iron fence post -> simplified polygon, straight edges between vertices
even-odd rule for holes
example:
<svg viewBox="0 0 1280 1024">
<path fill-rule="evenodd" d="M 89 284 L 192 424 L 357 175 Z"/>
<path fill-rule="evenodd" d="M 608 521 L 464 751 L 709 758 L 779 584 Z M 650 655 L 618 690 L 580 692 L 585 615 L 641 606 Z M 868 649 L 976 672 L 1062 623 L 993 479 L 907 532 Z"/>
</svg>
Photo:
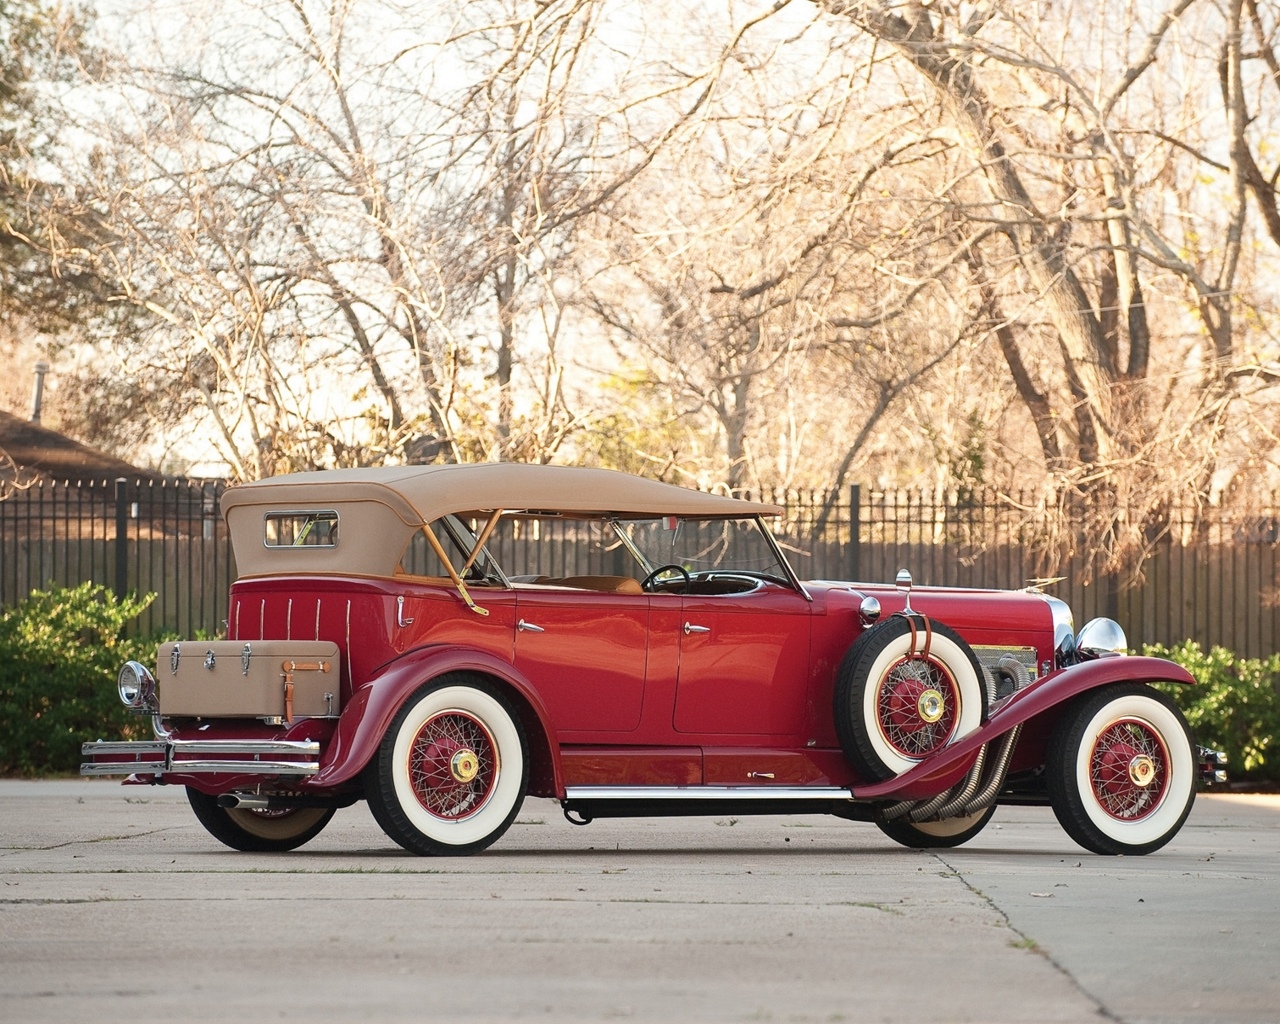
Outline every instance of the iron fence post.
<svg viewBox="0 0 1280 1024">
<path fill-rule="evenodd" d="M 855 484 L 850 486 L 850 542 L 848 568 L 850 581 L 859 581 L 861 577 L 861 545 L 860 512 L 860 484 Z"/>
<path fill-rule="evenodd" d="M 122 477 L 115 480 L 115 516 L 116 520 L 115 547 L 115 580 L 114 591 L 117 598 L 124 598 L 127 592 L 127 551 L 128 515 L 127 499 L 128 481 Z"/>
</svg>

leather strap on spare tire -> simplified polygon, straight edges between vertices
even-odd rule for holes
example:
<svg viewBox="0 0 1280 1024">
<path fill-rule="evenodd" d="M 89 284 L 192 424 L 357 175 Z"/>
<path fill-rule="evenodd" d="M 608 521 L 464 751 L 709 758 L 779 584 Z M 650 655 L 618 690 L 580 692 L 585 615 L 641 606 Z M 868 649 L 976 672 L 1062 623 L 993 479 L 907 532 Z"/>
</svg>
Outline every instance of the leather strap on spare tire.
<svg viewBox="0 0 1280 1024">
<path fill-rule="evenodd" d="M 905 613 L 896 613 L 895 617 L 904 617 L 911 627 L 911 639 L 908 657 L 928 660 L 932 639 L 932 625 L 928 617 L 922 613 L 909 614 Z M 916 622 L 917 618 L 922 622 L 924 636 L 922 646 L 917 650 L 918 631 Z"/>
<path fill-rule="evenodd" d="M 979 727 L 987 718 L 988 698 L 982 669 L 970 647 L 954 630 L 917 612 L 895 615 L 862 633 L 847 651 L 838 670 L 834 689 L 833 712 L 837 735 L 848 762 L 864 781 L 884 781 L 900 774 Z"/>
</svg>

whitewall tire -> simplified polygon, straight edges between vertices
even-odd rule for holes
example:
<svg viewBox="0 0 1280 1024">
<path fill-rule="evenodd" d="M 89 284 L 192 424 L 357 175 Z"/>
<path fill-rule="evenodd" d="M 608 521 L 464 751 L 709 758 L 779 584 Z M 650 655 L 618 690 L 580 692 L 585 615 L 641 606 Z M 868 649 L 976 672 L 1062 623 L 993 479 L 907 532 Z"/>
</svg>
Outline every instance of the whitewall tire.
<svg viewBox="0 0 1280 1024">
<path fill-rule="evenodd" d="M 372 812 L 384 831 L 405 849 L 421 855 L 469 854 L 489 846 L 506 831 L 521 806 L 528 783 L 527 749 L 519 720 L 497 688 L 475 677 L 455 673 L 425 685 L 407 700 L 393 721 L 365 775 L 366 792 Z"/>
<path fill-rule="evenodd" d="M 1195 754 L 1185 719 L 1169 697 L 1144 685 L 1118 685 L 1088 693 L 1069 708 L 1058 723 L 1049 746 L 1046 769 L 1050 799 L 1056 815 L 1071 838 L 1091 852 L 1108 855 L 1149 853 L 1165 845 L 1181 828 L 1193 806 L 1196 784 Z"/>
<path fill-rule="evenodd" d="M 958 634 L 941 623 L 931 622 L 927 632 L 918 617 L 914 624 L 897 615 L 864 633 L 848 651 L 837 674 L 834 712 L 839 739 L 850 764 L 868 781 L 887 780 L 903 773 L 933 753 L 972 733 L 985 720 L 988 700 L 984 674 L 971 649 Z"/>
</svg>

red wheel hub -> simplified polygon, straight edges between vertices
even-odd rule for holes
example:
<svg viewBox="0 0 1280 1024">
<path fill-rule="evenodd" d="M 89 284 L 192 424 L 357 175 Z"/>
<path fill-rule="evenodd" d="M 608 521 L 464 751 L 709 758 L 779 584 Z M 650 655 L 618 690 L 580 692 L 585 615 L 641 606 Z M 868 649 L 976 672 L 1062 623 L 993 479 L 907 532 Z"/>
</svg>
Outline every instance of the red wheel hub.
<svg viewBox="0 0 1280 1024">
<path fill-rule="evenodd" d="M 1097 736 L 1090 758 L 1090 781 L 1094 795 L 1102 809 L 1112 817 L 1126 821 L 1139 820 L 1154 811 L 1160 804 L 1168 785 L 1169 757 L 1160 735 L 1149 723 L 1136 719 L 1125 719 L 1110 724 Z"/>
<path fill-rule="evenodd" d="M 955 727 L 959 702 L 956 684 L 942 667 L 931 660 L 919 658 L 905 658 L 892 666 L 881 681 L 877 695 L 877 706 L 881 732 L 885 740 L 901 755 L 917 759 L 942 746 L 950 739 Z"/>
<path fill-rule="evenodd" d="M 436 714 L 421 726 L 410 747 L 408 762 L 408 776 L 415 795 L 421 804 L 429 813 L 448 820 L 460 820 L 479 810 L 486 802 L 497 779 L 499 765 L 495 743 L 483 723 L 464 711 L 450 710 Z"/>
</svg>

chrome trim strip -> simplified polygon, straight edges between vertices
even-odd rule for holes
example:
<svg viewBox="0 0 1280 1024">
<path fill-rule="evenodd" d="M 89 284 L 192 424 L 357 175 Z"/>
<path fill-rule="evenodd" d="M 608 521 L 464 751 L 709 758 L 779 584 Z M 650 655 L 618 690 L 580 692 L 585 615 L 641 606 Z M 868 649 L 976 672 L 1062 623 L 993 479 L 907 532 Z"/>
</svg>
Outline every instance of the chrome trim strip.
<svg viewBox="0 0 1280 1024">
<path fill-rule="evenodd" d="M 319 741 L 257 740 L 172 740 L 170 744 L 175 754 L 185 753 L 260 754 L 270 753 L 277 754 L 291 754 L 319 756 L 320 746 Z"/>
<path fill-rule="evenodd" d="M 790 800 L 854 800 L 850 789 L 841 787 L 787 786 L 649 786 L 587 786 L 566 786 L 566 800 Z"/>
<path fill-rule="evenodd" d="M 767 543 L 771 548 L 774 555 L 778 560 L 792 586 L 807 602 L 812 603 L 814 599 L 804 586 L 793 569 L 768 525 L 764 520 L 763 516 L 758 515 L 754 517 L 760 531 L 764 534 Z"/>
<path fill-rule="evenodd" d="M 165 773 L 164 761 L 153 761 L 151 762 L 96 762 L 82 763 L 80 767 L 80 774 L 84 776 L 159 775 Z"/>
<path fill-rule="evenodd" d="M 347 659 L 348 679 L 354 688 L 354 675 L 352 666 L 351 639 L 351 613 L 352 603 L 349 598 L 346 603 L 345 632 L 345 650 Z"/>
<path fill-rule="evenodd" d="M 89 742 L 82 744 L 82 756 L 121 754 L 132 754 L 136 755 L 151 754 L 164 755 L 167 751 L 167 744 L 163 741 L 107 741 Z"/>
<path fill-rule="evenodd" d="M 168 772 L 178 774 L 255 774 L 312 775 L 319 773 L 318 762 L 260 761 L 229 761 L 225 760 L 213 761 L 192 760 L 190 761 L 174 761 Z M 145 766 L 141 772 L 135 765 L 134 772 L 145 774 Z"/>
<path fill-rule="evenodd" d="M 270 775 L 292 775 L 309 776 L 319 773 L 319 763 L 312 761 L 263 761 L 192 760 L 173 762 L 168 768 L 163 761 L 139 761 L 95 762 L 81 763 L 80 774 L 86 776 L 191 774 Z"/>
<path fill-rule="evenodd" d="M 332 522 L 336 527 L 340 525 L 341 516 L 337 509 L 271 509 L 263 513 L 264 530 L 263 547 L 268 550 L 286 550 L 307 547 L 315 549 L 334 549 L 340 544 L 340 535 L 333 543 L 323 544 L 309 544 L 303 543 L 314 525 L 318 522 Z M 288 544 L 273 544 L 269 542 L 266 525 L 273 517 L 280 520 L 290 517 L 305 517 L 309 520 L 298 538 Z"/>
<path fill-rule="evenodd" d="M 82 757 L 106 756 L 123 759 L 101 762 L 89 761 L 81 764 L 80 773 L 85 776 L 182 773 L 269 774 L 315 775 L 319 770 L 320 743 L 315 741 L 261 740 L 158 740 L 129 742 L 90 742 L 82 745 Z M 308 760 L 264 760 L 263 755 L 295 755 Z M 189 755 L 223 755 L 218 758 L 197 758 Z M 157 759 L 141 761 L 142 757 Z"/>
</svg>

